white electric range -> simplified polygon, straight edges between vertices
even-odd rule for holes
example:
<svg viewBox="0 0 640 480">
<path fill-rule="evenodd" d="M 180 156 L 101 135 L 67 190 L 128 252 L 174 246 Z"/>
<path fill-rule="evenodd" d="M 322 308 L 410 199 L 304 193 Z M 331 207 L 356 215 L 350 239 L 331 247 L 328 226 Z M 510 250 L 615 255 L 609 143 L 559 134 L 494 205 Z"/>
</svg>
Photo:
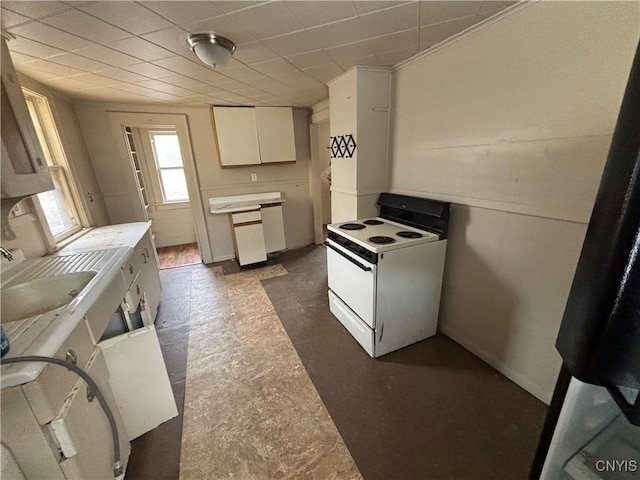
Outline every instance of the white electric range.
<svg viewBox="0 0 640 480">
<path fill-rule="evenodd" d="M 379 198 L 380 213 L 378 217 L 338 223 L 328 225 L 327 256 L 330 310 L 371 357 L 378 357 L 428 337 L 436 333 L 445 256 L 450 204 L 422 198 L 382 193 Z"/>
</svg>

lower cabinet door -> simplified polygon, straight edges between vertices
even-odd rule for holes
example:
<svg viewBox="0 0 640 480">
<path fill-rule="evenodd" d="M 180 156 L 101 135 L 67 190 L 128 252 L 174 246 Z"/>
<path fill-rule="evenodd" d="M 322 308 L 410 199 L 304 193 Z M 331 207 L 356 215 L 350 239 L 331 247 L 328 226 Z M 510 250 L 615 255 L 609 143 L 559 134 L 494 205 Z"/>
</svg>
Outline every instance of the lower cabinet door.
<svg viewBox="0 0 640 480">
<path fill-rule="evenodd" d="M 110 375 L 110 385 L 130 440 L 135 438 L 153 429 L 162 423 L 178 415 L 176 404 L 154 325 L 146 326 L 125 334 L 100 342 L 98 346 L 104 354 Z"/>
<path fill-rule="evenodd" d="M 88 387 L 84 380 L 79 378 L 58 414 L 49 425 L 49 430 L 59 447 L 62 455 L 60 466 L 68 480 L 101 479 L 112 480 L 114 476 L 113 471 L 114 457 L 112 435 L 107 418 L 99 403 L 98 399 Z M 85 369 L 98 385 L 116 420 L 120 445 L 121 462 L 126 466 L 130 452 L 130 446 L 125 429 L 109 385 L 109 373 L 102 352 L 96 348 Z"/>
<path fill-rule="evenodd" d="M 267 258 L 266 253 L 264 235 L 261 222 L 256 224 L 237 226 L 234 227 L 239 264 L 243 266 L 246 265 L 266 261 Z"/>
</svg>

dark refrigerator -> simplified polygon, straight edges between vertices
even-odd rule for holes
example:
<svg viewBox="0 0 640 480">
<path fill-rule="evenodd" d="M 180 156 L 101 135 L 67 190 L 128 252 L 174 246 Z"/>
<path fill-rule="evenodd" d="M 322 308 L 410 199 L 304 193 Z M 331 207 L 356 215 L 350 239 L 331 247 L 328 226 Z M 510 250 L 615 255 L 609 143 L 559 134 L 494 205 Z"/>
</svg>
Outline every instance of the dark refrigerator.
<svg viewBox="0 0 640 480">
<path fill-rule="evenodd" d="M 588 480 L 640 479 L 640 168 L 640 49 L 637 49 L 594 207 L 555 346 L 564 360 L 530 475 L 531 480 L 550 480 L 565 479 Z"/>
</svg>

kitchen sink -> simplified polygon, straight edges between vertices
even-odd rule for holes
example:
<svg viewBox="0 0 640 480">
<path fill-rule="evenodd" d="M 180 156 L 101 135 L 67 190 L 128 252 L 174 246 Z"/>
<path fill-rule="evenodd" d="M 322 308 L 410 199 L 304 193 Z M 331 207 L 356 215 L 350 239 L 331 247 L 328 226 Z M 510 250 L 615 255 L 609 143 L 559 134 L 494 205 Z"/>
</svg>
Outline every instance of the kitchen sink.
<svg viewBox="0 0 640 480">
<path fill-rule="evenodd" d="M 44 278 L 38 278 L 18 284 L 5 287 L 0 291 L 1 303 L 0 319 L 3 324 L 20 320 L 43 314 L 66 305 L 79 295 L 84 288 L 95 276 L 97 272 L 93 271 L 79 271 L 81 272 L 66 273 Z"/>
</svg>

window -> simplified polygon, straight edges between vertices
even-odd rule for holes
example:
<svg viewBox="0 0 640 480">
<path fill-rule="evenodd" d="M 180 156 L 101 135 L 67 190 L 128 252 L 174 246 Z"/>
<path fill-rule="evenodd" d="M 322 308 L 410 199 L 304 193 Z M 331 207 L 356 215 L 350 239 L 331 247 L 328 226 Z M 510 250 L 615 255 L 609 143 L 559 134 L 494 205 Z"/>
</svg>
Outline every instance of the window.
<svg viewBox="0 0 640 480">
<path fill-rule="evenodd" d="M 78 210 L 71 191 L 69 181 L 68 167 L 47 99 L 42 96 L 27 90 L 23 90 L 31 118 L 33 123 L 55 186 L 55 190 L 37 194 L 48 225 L 55 241 L 59 241 L 81 230 L 78 214 Z"/>
<path fill-rule="evenodd" d="M 178 137 L 175 131 L 151 131 L 149 133 L 157 172 L 162 194 L 163 203 L 188 202 L 189 200 L 185 175 Z"/>
</svg>

